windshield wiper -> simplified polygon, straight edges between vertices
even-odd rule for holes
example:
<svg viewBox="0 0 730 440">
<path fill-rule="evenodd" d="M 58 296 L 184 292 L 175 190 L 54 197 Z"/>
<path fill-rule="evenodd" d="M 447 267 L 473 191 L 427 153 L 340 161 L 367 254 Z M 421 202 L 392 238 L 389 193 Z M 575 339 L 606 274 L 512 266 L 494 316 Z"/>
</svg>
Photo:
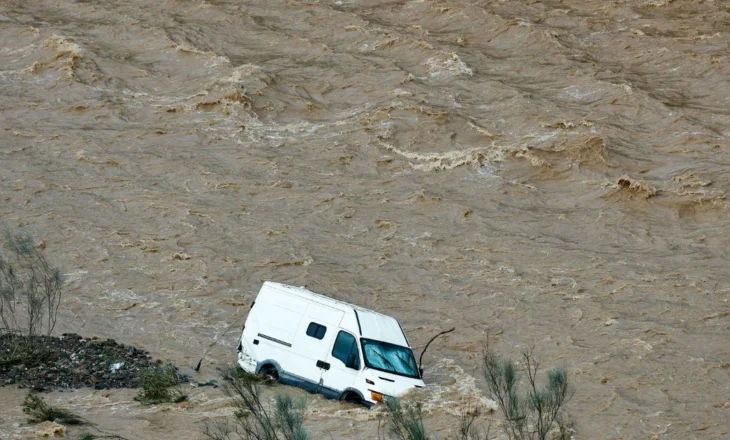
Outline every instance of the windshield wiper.
<svg viewBox="0 0 730 440">
<path fill-rule="evenodd" d="M 409 360 L 409 359 L 402 357 L 400 353 L 396 353 L 396 357 L 398 357 L 402 364 L 403 365 L 408 369 L 411 374 L 415 374 L 415 371 L 412 364 Z"/>
<path fill-rule="evenodd" d="M 388 364 L 389 364 L 392 369 L 392 372 L 396 372 L 398 371 L 394 364 L 383 355 L 378 352 L 374 350 L 373 353 L 380 357 L 383 360 Z"/>
</svg>

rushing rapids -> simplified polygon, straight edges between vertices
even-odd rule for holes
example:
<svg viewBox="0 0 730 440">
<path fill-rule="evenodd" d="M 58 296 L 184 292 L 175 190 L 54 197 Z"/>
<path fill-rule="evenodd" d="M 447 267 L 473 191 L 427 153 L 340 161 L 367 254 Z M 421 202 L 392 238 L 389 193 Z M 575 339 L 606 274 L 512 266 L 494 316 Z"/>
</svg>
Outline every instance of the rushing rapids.
<svg viewBox="0 0 730 440">
<path fill-rule="evenodd" d="M 235 359 L 235 332 L 222 336 L 228 324 L 244 315 L 262 280 L 270 279 L 313 288 L 397 317 L 418 348 L 436 331 L 456 326 L 458 330 L 433 345 L 426 357 L 426 425 L 444 438 L 453 430 L 462 407 L 485 403 L 478 359 L 487 329 L 494 349 L 515 358 L 525 346 L 534 344 L 544 365 L 565 365 L 576 389 L 568 407 L 579 438 L 722 438 L 730 434 L 730 359 L 727 190 L 730 161 L 730 64 L 728 57 L 730 6 L 724 1 L 577 0 L 553 1 L 232 1 L 41 1 L 6 0 L 0 6 L 0 218 L 7 226 L 24 228 L 46 244 L 46 255 L 66 272 L 66 295 L 57 329 L 132 344 L 176 365 L 194 365 L 213 338 L 221 338 L 195 380 L 202 383 Z M 219 389 L 195 388 L 188 402 L 171 408 L 144 407 L 132 400 L 134 390 L 54 393 L 48 398 L 127 438 L 192 439 L 204 422 L 233 412 Z M 315 438 L 374 438 L 377 427 L 376 413 L 310 396 L 307 425 Z M 24 391 L 0 387 L 0 438 L 15 438 L 27 432 L 20 409 Z"/>
</svg>

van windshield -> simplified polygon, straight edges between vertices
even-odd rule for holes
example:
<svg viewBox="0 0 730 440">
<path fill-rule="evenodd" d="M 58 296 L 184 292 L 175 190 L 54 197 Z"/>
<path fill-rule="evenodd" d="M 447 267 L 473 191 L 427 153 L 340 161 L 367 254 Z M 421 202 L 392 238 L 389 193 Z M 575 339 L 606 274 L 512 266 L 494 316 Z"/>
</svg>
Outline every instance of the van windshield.
<svg viewBox="0 0 730 440">
<path fill-rule="evenodd" d="M 412 378 L 418 378 L 420 377 L 416 362 L 411 349 L 409 348 L 379 341 L 362 338 L 361 339 L 365 364 L 367 367 Z"/>
</svg>

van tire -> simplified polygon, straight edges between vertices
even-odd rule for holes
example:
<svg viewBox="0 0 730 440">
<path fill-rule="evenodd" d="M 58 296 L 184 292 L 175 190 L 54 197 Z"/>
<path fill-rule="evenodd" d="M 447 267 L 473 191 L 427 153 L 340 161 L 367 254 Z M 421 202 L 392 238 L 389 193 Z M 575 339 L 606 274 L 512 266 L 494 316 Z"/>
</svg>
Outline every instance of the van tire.
<svg viewBox="0 0 730 440">
<path fill-rule="evenodd" d="M 362 404 L 362 400 L 361 396 L 357 393 L 349 391 L 347 392 L 346 392 L 341 396 L 340 400 L 348 403 L 359 404 L 357 405 Z"/>
<path fill-rule="evenodd" d="M 261 367 L 259 374 L 265 377 L 267 381 L 274 382 L 278 382 L 280 378 L 279 373 L 276 367 L 270 364 L 268 364 Z"/>
</svg>

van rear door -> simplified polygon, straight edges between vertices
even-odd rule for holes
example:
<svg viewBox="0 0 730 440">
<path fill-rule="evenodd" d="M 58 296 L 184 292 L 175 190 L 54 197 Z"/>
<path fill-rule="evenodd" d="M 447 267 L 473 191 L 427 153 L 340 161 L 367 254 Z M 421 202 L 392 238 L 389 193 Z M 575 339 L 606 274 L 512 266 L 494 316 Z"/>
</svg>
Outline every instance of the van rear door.
<svg viewBox="0 0 730 440">
<path fill-rule="evenodd" d="M 327 368 L 327 355 L 336 335 L 339 324 L 345 312 L 317 303 L 309 302 L 304 313 L 304 318 L 297 333 L 293 347 L 293 351 L 299 359 L 292 368 L 292 373 L 309 383 L 298 384 L 312 392 L 320 392 L 322 372 Z"/>
<path fill-rule="evenodd" d="M 254 319 L 254 327 L 257 333 L 254 337 L 262 338 L 276 344 L 279 348 L 292 345 L 302 318 L 302 311 L 306 309 L 308 302 L 302 299 L 277 289 L 270 288 L 260 291 L 249 317 Z"/>
</svg>

